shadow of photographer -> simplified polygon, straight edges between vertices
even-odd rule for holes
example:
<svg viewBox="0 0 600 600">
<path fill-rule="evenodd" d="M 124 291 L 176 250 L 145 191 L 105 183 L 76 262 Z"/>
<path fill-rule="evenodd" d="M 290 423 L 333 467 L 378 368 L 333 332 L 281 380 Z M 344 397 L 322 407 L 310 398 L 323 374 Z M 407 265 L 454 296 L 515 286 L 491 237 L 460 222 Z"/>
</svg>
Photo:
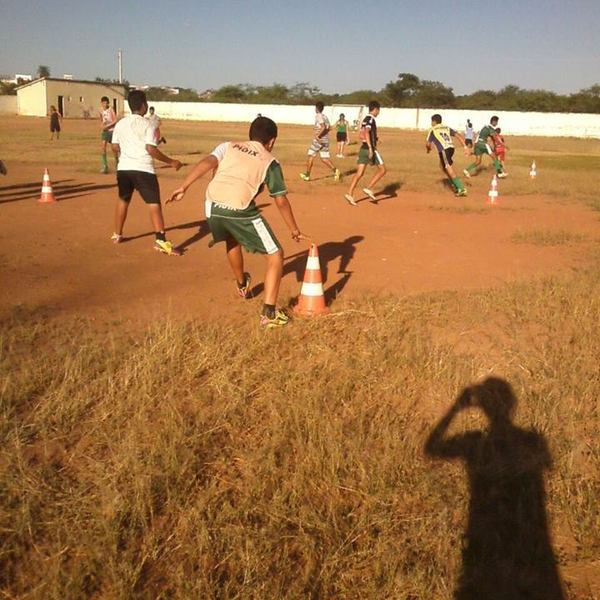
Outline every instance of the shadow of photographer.
<svg viewBox="0 0 600 600">
<path fill-rule="evenodd" d="M 490 377 L 480 384 L 465 388 L 450 409 L 434 428 L 425 445 L 426 455 L 450 460 L 459 459 L 465 461 L 470 491 L 468 522 L 463 539 L 461 572 L 455 593 L 456 600 L 517 600 L 521 599 L 566 600 L 549 534 L 545 505 L 544 471 L 551 468 L 551 456 L 544 437 L 539 432 L 519 428 L 511 422 L 518 402 L 511 387 L 504 379 Z M 485 430 L 477 430 L 451 436 L 447 435 L 450 425 L 460 412 L 471 407 L 481 409 L 490 424 Z"/>
</svg>

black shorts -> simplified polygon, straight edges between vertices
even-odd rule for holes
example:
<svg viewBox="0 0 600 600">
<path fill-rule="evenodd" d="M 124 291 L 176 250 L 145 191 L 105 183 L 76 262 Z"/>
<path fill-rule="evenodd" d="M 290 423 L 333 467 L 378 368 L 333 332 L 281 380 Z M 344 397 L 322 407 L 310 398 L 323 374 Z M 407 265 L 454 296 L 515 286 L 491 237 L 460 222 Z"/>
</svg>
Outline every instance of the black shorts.
<svg viewBox="0 0 600 600">
<path fill-rule="evenodd" d="M 465 139 L 465 145 L 470 148 L 474 147 L 473 146 L 473 142 L 472 139 Z"/>
<path fill-rule="evenodd" d="M 134 190 L 137 190 L 146 204 L 160 204 L 160 193 L 158 180 L 155 174 L 140 171 L 128 170 L 117 171 L 117 178 L 119 198 L 127 203 L 131 200 Z"/>
<path fill-rule="evenodd" d="M 347 133 L 345 132 L 337 132 L 336 136 L 337 142 L 343 142 L 347 141 Z"/>
<path fill-rule="evenodd" d="M 439 153 L 440 162 L 443 169 L 453 165 L 453 155 L 455 150 L 452 146 L 451 148 L 447 148 L 440 152 Z"/>
<path fill-rule="evenodd" d="M 56 132 L 60 132 L 61 130 L 60 125 L 51 125 L 50 128 L 50 130 L 52 133 Z"/>
</svg>

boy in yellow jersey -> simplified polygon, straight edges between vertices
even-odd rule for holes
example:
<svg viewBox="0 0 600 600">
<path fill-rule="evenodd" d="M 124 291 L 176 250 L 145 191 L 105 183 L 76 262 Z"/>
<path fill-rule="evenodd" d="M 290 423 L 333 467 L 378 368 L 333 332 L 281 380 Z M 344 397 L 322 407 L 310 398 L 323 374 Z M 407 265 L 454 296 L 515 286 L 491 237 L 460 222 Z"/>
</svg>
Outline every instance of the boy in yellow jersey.
<svg viewBox="0 0 600 600">
<path fill-rule="evenodd" d="M 266 185 L 296 243 L 307 238 L 299 230 L 287 194 L 287 190 L 280 165 L 271 153 L 277 137 L 277 125 L 270 118 L 259 116 L 252 122 L 249 132 L 250 142 L 225 142 L 216 147 L 211 154 L 200 161 L 185 179 L 181 187 L 175 190 L 167 202 L 181 200 L 189 187 L 198 179 L 210 171 L 215 173 L 206 190 L 205 206 L 207 220 L 215 243 L 225 241 L 228 261 L 236 279 L 238 294 L 244 298 L 248 297 L 250 288 L 250 275 L 244 271 L 242 246 L 249 252 L 265 254 L 267 265 L 264 284 L 265 299 L 260 318 L 260 325 L 267 328 L 285 326 L 290 319 L 284 310 L 275 308 L 283 270 L 283 252 L 280 244 L 254 202 Z"/>
<path fill-rule="evenodd" d="M 435 147 L 439 155 L 440 163 L 441 168 L 448 177 L 458 197 L 467 196 L 467 191 L 461 181 L 460 177 L 457 176 L 453 168 L 453 164 L 454 146 L 452 141 L 452 137 L 456 137 L 461 143 L 467 155 L 468 149 L 465 143 L 464 137 L 456 131 L 442 124 L 442 118 L 440 114 L 434 114 L 431 118 L 431 124 L 432 126 L 427 135 L 426 144 L 426 150 L 428 154 Z"/>
</svg>

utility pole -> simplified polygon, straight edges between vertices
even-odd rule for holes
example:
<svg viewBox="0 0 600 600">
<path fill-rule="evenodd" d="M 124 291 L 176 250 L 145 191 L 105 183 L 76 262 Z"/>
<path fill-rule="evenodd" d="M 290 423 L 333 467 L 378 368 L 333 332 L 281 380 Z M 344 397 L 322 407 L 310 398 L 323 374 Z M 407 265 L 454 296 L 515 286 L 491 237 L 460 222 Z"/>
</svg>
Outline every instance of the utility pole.
<svg viewBox="0 0 600 600">
<path fill-rule="evenodd" d="M 122 58 L 122 51 L 120 48 L 118 51 L 118 77 L 119 83 L 123 83 L 123 79 Z"/>
</svg>

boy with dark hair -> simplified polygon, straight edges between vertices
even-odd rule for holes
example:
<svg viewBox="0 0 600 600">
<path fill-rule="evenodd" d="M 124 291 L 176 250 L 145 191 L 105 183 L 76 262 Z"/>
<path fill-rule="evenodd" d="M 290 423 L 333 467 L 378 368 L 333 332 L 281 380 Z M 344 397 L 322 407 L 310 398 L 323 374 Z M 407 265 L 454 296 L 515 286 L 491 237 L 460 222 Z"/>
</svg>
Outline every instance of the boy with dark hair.
<svg viewBox="0 0 600 600">
<path fill-rule="evenodd" d="M 493 115 L 490 120 L 490 124 L 483 127 L 479 133 L 474 148 L 475 162 L 469 165 L 463 172 L 467 178 L 477 174 L 484 155 L 489 155 L 492 159 L 498 178 L 504 178 L 508 174 L 504 172 L 502 166 L 495 153 L 494 137 L 496 133 L 495 131 L 499 120 L 498 116 Z"/>
<path fill-rule="evenodd" d="M 323 114 L 324 104 L 321 100 L 315 103 L 315 112 L 316 112 L 314 129 L 315 133 L 312 143 L 308 150 L 308 155 L 307 164 L 305 172 L 300 173 L 300 177 L 305 181 L 310 181 L 310 175 L 315 156 L 318 154 L 322 162 L 332 170 L 334 178 L 338 182 L 341 178 L 341 173 L 339 169 L 334 166 L 330 159 L 329 142 L 329 138 L 330 122 L 326 115 Z"/>
<path fill-rule="evenodd" d="M 115 211 L 115 231 L 111 238 L 114 243 L 120 243 L 123 239 L 122 233 L 129 206 L 134 190 L 138 191 L 144 201 L 148 205 L 155 234 L 155 249 L 168 255 L 178 256 L 182 253 L 173 247 L 171 243 L 166 240 L 164 224 L 160 201 L 160 190 L 154 167 L 153 158 L 163 162 L 177 170 L 181 169 L 182 163 L 165 155 L 158 149 L 154 136 L 154 128 L 144 117 L 148 109 L 145 93 L 139 90 L 129 92 L 128 103 L 132 113 L 117 123 L 112 134 L 112 149 L 119 158 L 117 176 L 119 198 Z"/>
<path fill-rule="evenodd" d="M 434 146 L 438 152 L 441 168 L 448 177 L 458 197 L 467 196 L 467 191 L 464 187 L 459 177 L 457 177 L 452 165 L 453 165 L 454 145 L 453 147 L 452 137 L 456 137 L 461 142 L 466 154 L 468 152 L 464 137 L 456 131 L 442 124 L 442 118 L 440 114 L 434 114 L 431 118 L 431 124 L 432 126 L 427 135 L 426 142 L 426 150 L 429 154 Z"/>
<path fill-rule="evenodd" d="M 386 168 L 383 159 L 377 149 L 377 145 L 378 141 L 376 119 L 380 112 L 380 102 L 373 100 L 368 104 L 369 113 L 362 121 L 359 137 L 362 141 L 357 160 L 358 168 L 351 182 L 348 193 L 344 196 L 348 203 L 357 207 L 357 203 L 354 199 L 353 192 L 358 183 L 363 176 L 368 164 L 377 166 L 377 171 L 369 183 L 368 187 L 363 188 L 363 192 L 372 200 L 376 200 L 376 197 L 372 190 L 373 186 L 386 174 Z"/>
<path fill-rule="evenodd" d="M 472 148 L 473 147 L 473 143 L 474 131 L 472 123 L 469 118 L 467 120 L 465 130 L 465 144 L 468 148 Z"/>
<path fill-rule="evenodd" d="M 100 112 L 101 128 L 102 164 L 101 173 L 105 174 L 109 173 L 107 155 L 107 146 L 112 143 L 112 137 L 117 118 L 114 110 L 110 106 L 110 99 L 106 96 L 101 97 L 101 105 L 102 107 Z M 115 154 L 115 162 L 117 158 Z"/>
<path fill-rule="evenodd" d="M 280 165 L 271 153 L 277 137 L 277 125 L 270 118 L 259 116 L 252 122 L 249 132 L 250 142 L 226 142 L 217 146 L 210 155 L 201 160 L 185 179 L 181 187 L 175 190 L 167 202 L 180 201 L 190 186 L 198 179 L 210 171 L 215 173 L 206 190 L 205 208 L 207 220 L 215 243 L 225 241 L 227 257 L 237 283 L 237 293 L 243 298 L 248 297 L 250 288 L 250 275 L 244 271 L 242 245 L 248 252 L 265 254 L 267 265 L 264 284 L 265 299 L 260 318 L 261 327 L 271 328 L 285 326 L 290 318 L 283 310 L 275 308 L 283 270 L 283 252 L 280 244 L 254 202 L 265 185 L 296 242 L 307 238 L 299 230 L 287 194 L 287 190 Z"/>
</svg>

